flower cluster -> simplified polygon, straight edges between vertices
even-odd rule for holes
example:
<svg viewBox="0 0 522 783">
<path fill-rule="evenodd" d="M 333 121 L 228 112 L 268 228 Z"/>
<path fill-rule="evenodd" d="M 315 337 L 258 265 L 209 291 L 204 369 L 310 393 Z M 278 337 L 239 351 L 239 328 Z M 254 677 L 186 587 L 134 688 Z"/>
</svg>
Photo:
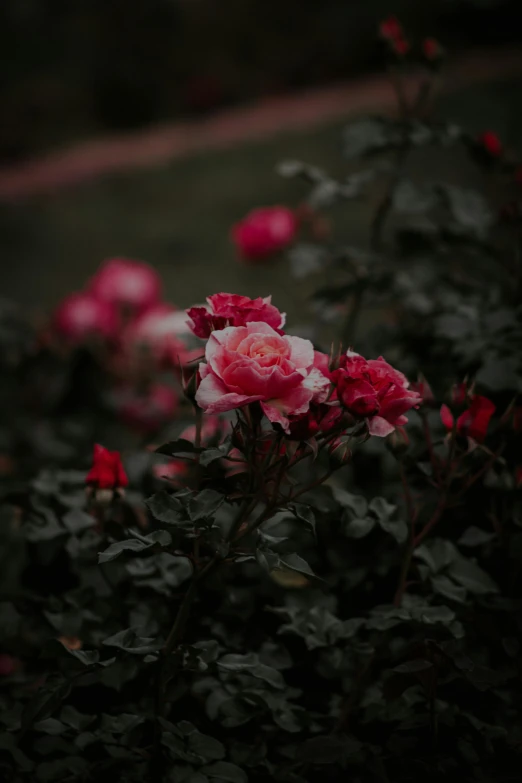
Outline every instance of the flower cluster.
<svg viewBox="0 0 522 783">
<path fill-rule="evenodd" d="M 105 262 L 88 283 L 84 291 L 71 294 L 62 301 L 54 312 L 51 325 L 51 341 L 54 346 L 70 348 L 89 345 L 114 381 L 111 397 L 114 407 L 124 421 L 143 430 L 154 429 L 173 416 L 178 406 L 178 393 L 171 385 L 156 382 L 157 373 L 163 371 L 176 371 L 202 356 L 202 347 L 189 326 L 185 312 L 161 300 L 162 288 L 159 276 L 153 268 L 144 263 L 122 258 L 114 258 Z"/>
<path fill-rule="evenodd" d="M 199 365 L 200 382 L 195 399 L 199 406 L 209 414 L 216 414 L 257 403 L 269 422 L 280 427 L 290 437 L 304 440 L 342 427 L 341 422 L 366 420 L 370 434 L 385 436 L 407 421 L 404 413 L 420 404 L 422 395 L 410 389 L 406 377 L 391 367 L 383 358 L 368 361 L 351 351 L 341 357 L 337 368 L 330 373 L 328 356 L 316 351 L 309 340 L 283 333 L 284 318 L 271 303 L 270 298 L 253 300 L 228 294 L 218 294 L 208 299 L 210 310 L 194 308 L 188 311 L 197 334 L 208 336 L 205 352 L 205 361 Z"/>
</svg>

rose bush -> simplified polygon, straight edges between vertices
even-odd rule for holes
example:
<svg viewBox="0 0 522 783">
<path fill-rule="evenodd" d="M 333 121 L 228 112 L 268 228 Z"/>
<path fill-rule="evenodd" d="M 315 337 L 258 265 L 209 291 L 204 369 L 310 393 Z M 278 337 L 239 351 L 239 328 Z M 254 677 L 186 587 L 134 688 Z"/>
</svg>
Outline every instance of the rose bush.
<svg viewBox="0 0 522 783">
<path fill-rule="evenodd" d="M 503 151 L 497 158 L 478 144 L 476 134 L 431 120 L 439 69 L 412 40 L 407 59 L 425 69 L 418 95 L 399 89 L 399 116 L 358 120 L 344 132 L 345 154 L 366 167 L 338 181 L 294 161 L 282 169 L 312 184 L 310 215 L 375 188 L 376 209 L 364 248 L 336 246 L 334 232 L 291 247 L 290 266 L 297 278 L 318 274 L 306 340 L 283 332 L 284 317 L 269 299 L 217 293 L 187 315 L 160 301 L 155 283 L 143 301 L 115 296 L 110 273 L 101 306 L 76 329 L 75 299 L 62 331 L 33 326 L 15 309 L 0 304 L 0 779 L 17 783 L 84 783 L 99 778 L 131 783 L 309 783 L 345 780 L 438 783 L 442 778 L 510 783 L 518 770 L 522 705 L 520 669 L 522 370 L 522 321 L 518 256 L 521 209 L 500 225 L 482 195 L 447 183 L 413 183 L 406 178 L 408 154 L 419 146 L 456 144 L 507 187 L 511 203 L 520 163 Z M 401 25 L 387 26 L 395 85 L 405 64 L 395 40 L 406 41 Z M 114 333 L 96 320 L 108 307 L 118 315 Z M 204 358 L 200 365 L 180 358 L 180 340 Z M 373 314 L 364 330 L 358 316 L 367 304 Z M 389 166 L 373 165 L 374 155 L 389 156 Z"/>
</svg>

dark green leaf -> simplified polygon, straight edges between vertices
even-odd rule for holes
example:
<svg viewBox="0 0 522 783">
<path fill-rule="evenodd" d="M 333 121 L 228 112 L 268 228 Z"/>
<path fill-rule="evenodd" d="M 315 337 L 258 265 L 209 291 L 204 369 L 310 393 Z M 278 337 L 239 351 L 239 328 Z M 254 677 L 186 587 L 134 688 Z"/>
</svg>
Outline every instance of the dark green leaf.
<svg viewBox="0 0 522 783">
<path fill-rule="evenodd" d="M 158 545 L 164 547 L 168 546 L 172 543 L 172 539 L 169 533 L 164 530 L 158 530 L 145 536 L 141 539 L 129 539 L 113 543 L 104 551 L 98 554 L 98 562 L 101 564 L 112 561 L 118 557 L 124 552 L 130 552 L 137 553 Z"/>
<path fill-rule="evenodd" d="M 216 781 L 219 783 L 248 783 L 248 778 L 245 772 L 236 765 L 229 762 L 221 761 L 216 761 L 215 763 L 204 766 L 200 770 L 201 773 L 207 775 L 211 781 Z"/>
<path fill-rule="evenodd" d="M 102 644 L 106 646 L 118 648 L 130 653 L 138 655 L 145 655 L 157 651 L 162 648 L 162 643 L 152 638 L 143 638 L 138 636 L 133 629 L 129 628 L 117 633 L 103 640 Z"/>
</svg>

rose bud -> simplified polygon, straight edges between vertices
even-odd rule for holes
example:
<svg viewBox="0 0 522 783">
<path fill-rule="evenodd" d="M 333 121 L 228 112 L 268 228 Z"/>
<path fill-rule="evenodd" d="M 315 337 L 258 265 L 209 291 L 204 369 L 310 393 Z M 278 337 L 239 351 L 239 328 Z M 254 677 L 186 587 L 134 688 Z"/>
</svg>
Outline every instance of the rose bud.
<svg viewBox="0 0 522 783">
<path fill-rule="evenodd" d="M 503 153 L 503 145 L 498 135 L 492 131 L 486 131 L 478 136 L 477 141 L 482 150 L 486 152 L 491 158 L 499 158 Z"/>
<path fill-rule="evenodd" d="M 386 40 L 394 40 L 401 37 L 403 34 L 403 28 L 395 16 L 391 16 L 380 23 L 379 30 L 380 37 Z"/>
<path fill-rule="evenodd" d="M 437 64 L 444 58 L 444 50 L 438 41 L 433 38 L 426 38 L 422 44 L 422 51 L 425 58 L 430 64 Z"/>
<path fill-rule="evenodd" d="M 124 489 L 128 484 L 128 480 L 118 451 L 111 452 L 99 444 L 95 444 L 93 452 L 93 459 L 92 466 L 86 477 L 86 483 L 89 494 L 94 494 L 95 500 L 102 505 L 107 505 L 117 496 L 124 496 Z"/>
</svg>

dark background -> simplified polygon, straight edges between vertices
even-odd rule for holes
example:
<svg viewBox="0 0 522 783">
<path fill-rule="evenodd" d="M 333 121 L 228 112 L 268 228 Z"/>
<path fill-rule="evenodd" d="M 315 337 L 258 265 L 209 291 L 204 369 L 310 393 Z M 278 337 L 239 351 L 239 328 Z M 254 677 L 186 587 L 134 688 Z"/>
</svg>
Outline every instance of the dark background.
<svg viewBox="0 0 522 783">
<path fill-rule="evenodd" d="M 471 50 L 482 50 L 494 70 L 495 59 L 508 47 L 522 50 L 522 0 L 255 0 L 2 0 L 0 7 L 0 50 L 4 59 L 0 75 L 0 185 L 2 169 L 97 138 L 122 138 L 156 126 L 189 118 L 206 121 L 231 107 L 261 104 L 268 98 L 347 81 L 385 73 L 383 49 L 376 35 L 380 20 L 393 13 L 400 18 L 412 42 L 436 35 L 448 51 L 448 64 Z M 303 296 L 296 292 L 284 262 L 252 268 L 239 265 L 229 239 L 230 226 L 253 207 L 278 203 L 297 206 L 307 189 L 276 175 L 276 163 L 291 157 L 321 166 L 340 179 L 351 169 L 341 155 L 341 130 L 355 112 L 347 101 L 344 118 L 254 141 L 247 139 L 225 150 L 195 153 L 163 164 L 114 173 L 37 193 L 0 199 L 0 251 L 3 295 L 34 311 L 47 311 L 72 290 L 79 289 L 107 256 L 124 255 L 149 261 L 164 278 L 167 299 L 184 308 L 220 289 L 256 296 L 272 293 L 279 306 L 291 315 L 303 317 Z M 515 151 L 522 133 L 521 66 L 517 75 L 463 88 L 441 97 L 439 115 L 465 125 L 473 133 L 492 128 Z M 354 243 L 364 241 L 372 205 L 356 202 L 342 205 L 333 216 L 336 238 Z M 415 159 L 412 169 L 481 187 L 473 171 L 450 153 L 436 160 Z"/>
<path fill-rule="evenodd" d="M 520 40 L 522 12 L 520 0 L 318 0 L 73 0 L 2 0 L 0 11 L 0 50 L 4 58 L 0 86 L 3 119 L 0 129 L 0 156 L 5 162 L 93 133 L 141 127 L 152 122 L 213 111 L 218 108 L 380 69 L 383 63 L 375 32 L 378 20 L 392 12 L 401 18 L 412 35 L 438 35 L 452 51 L 475 45 L 500 44 Z"/>
</svg>

